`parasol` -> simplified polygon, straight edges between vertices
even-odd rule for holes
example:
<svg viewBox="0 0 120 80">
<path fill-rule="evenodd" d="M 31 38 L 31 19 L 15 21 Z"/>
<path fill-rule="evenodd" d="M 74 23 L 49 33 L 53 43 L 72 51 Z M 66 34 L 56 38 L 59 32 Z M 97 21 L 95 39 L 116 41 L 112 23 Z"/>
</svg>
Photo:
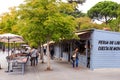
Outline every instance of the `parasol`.
<svg viewBox="0 0 120 80">
<path fill-rule="evenodd" d="M 4 33 L 6 34 L 1 34 L 0 37 L 0 42 L 3 42 L 8 43 L 8 57 L 9 55 L 9 48 L 10 50 L 9 46 L 10 48 L 9 43 L 16 43 L 14 42 L 19 43 L 23 43 L 24 41 L 22 36 L 17 35 L 9 33 Z M 10 64 L 8 61 L 8 71 L 6 72 L 9 72 L 9 68 Z"/>
</svg>

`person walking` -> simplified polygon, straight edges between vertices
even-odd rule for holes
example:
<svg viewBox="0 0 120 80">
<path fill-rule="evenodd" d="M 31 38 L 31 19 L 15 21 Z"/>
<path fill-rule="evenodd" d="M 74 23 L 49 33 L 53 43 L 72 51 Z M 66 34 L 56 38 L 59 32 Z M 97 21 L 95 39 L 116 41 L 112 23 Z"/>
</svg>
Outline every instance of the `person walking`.
<svg viewBox="0 0 120 80">
<path fill-rule="evenodd" d="M 75 67 L 78 68 L 79 59 L 78 55 L 79 55 L 78 49 L 79 50 L 77 47 L 73 53 L 72 58 L 73 63 L 72 61 L 72 65 L 74 69 Z"/>
<path fill-rule="evenodd" d="M 44 55 L 46 55 L 46 49 L 45 48 L 43 49 Z"/>
<path fill-rule="evenodd" d="M 37 65 L 38 61 L 36 61 L 37 59 L 36 60 L 37 55 L 37 51 L 33 46 L 30 54 L 31 56 L 30 62 L 31 60 L 31 66 L 33 66 Z"/>
<path fill-rule="evenodd" d="M 54 57 L 54 49 L 52 47 L 50 51 L 51 58 L 53 61 Z"/>
<path fill-rule="evenodd" d="M 36 66 L 38 64 L 39 52 L 36 48 Z"/>
</svg>

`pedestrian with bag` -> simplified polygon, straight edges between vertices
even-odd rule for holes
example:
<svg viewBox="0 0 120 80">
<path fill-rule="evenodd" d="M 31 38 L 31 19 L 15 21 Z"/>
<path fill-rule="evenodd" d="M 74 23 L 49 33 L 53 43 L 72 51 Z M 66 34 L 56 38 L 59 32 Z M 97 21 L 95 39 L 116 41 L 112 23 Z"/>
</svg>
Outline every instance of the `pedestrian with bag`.
<svg viewBox="0 0 120 80">
<path fill-rule="evenodd" d="M 31 59 L 30 58 L 31 64 L 31 66 L 33 66 L 37 65 L 36 56 L 37 58 L 37 51 L 33 46 L 32 49 L 30 53 Z"/>
<path fill-rule="evenodd" d="M 36 48 L 36 66 L 38 63 L 39 54 L 40 54 L 38 50 Z"/>
<path fill-rule="evenodd" d="M 79 54 L 78 50 L 80 49 L 76 48 L 72 55 L 71 60 L 72 58 L 72 65 L 74 69 L 75 67 L 78 68 L 79 58 L 78 56 Z"/>
</svg>

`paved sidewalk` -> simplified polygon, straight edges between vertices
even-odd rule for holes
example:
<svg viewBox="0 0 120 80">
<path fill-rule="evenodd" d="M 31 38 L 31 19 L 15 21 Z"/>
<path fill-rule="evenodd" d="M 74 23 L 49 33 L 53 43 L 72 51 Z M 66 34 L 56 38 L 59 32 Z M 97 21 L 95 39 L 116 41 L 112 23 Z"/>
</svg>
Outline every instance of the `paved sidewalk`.
<svg viewBox="0 0 120 80">
<path fill-rule="evenodd" d="M 28 64 L 27 63 L 25 74 L 23 75 L 16 73 L 5 73 L 5 71 L 7 68 L 7 63 L 5 59 L 5 56 L 7 56 L 6 52 L 5 54 L 0 54 L 0 63 L 2 64 L 2 68 L 4 68 L 0 70 L 0 80 L 120 80 L 120 69 L 102 69 L 94 70 L 94 71 L 84 68 L 80 67 L 79 70 L 73 69 L 71 64 L 64 61 L 52 60 L 51 61 L 51 65 L 53 70 L 51 71 L 45 71 L 47 65 L 46 63 L 42 64 L 40 60 L 39 63 L 39 65 L 34 67 L 33 67 Z"/>
</svg>

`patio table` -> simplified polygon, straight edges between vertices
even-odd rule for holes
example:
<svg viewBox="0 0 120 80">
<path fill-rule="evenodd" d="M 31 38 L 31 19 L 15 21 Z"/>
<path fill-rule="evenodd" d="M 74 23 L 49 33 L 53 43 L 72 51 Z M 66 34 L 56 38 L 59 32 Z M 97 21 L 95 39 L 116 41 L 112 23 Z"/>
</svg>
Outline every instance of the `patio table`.
<svg viewBox="0 0 120 80">
<path fill-rule="evenodd" d="M 22 71 L 21 69 L 22 74 L 24 74 L 25 70 L 25 64 L 27 63 L 28 57 L 17 57 L 11 62 L 13 63 L 12 66 L 12 70 L 14 68 L 13 65 L 14 63 L 17 63 L 17 65 L 20 64 L 21 66 Z"/>
</svg>

